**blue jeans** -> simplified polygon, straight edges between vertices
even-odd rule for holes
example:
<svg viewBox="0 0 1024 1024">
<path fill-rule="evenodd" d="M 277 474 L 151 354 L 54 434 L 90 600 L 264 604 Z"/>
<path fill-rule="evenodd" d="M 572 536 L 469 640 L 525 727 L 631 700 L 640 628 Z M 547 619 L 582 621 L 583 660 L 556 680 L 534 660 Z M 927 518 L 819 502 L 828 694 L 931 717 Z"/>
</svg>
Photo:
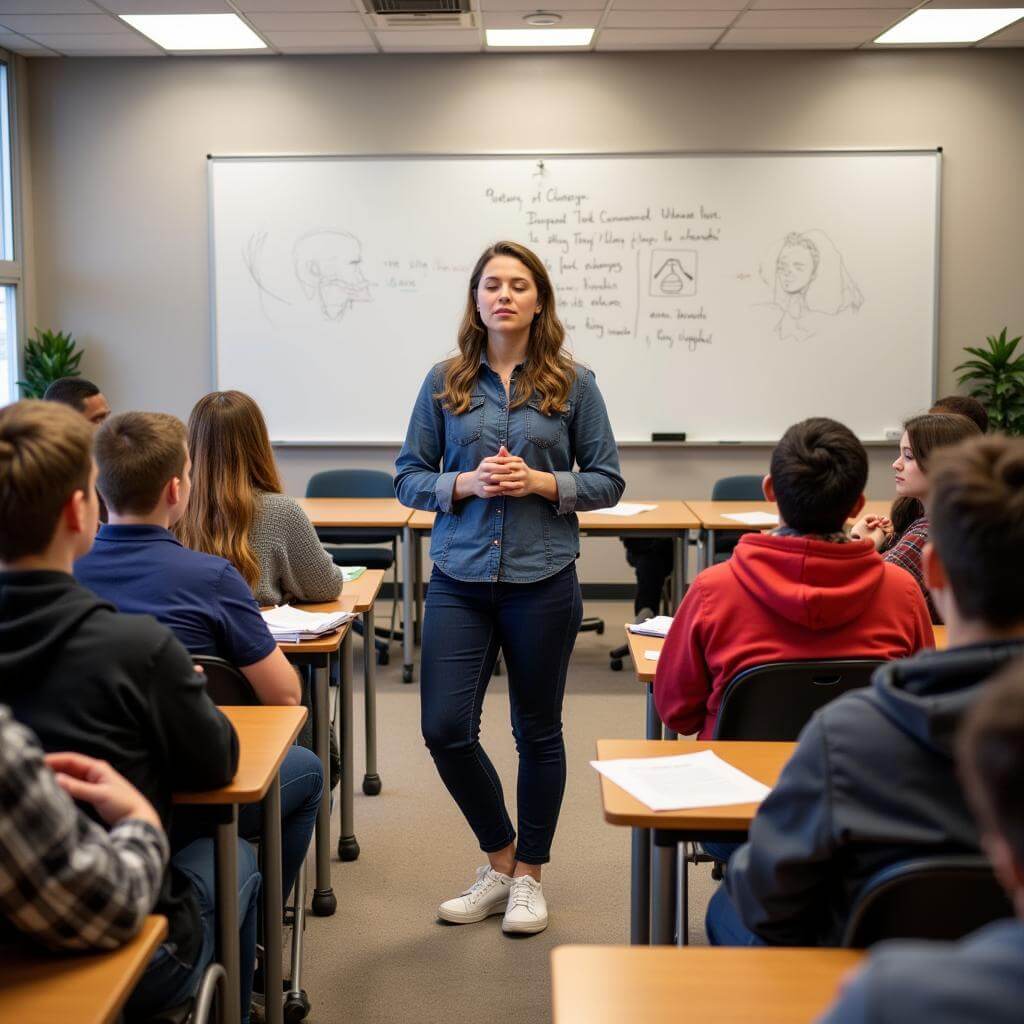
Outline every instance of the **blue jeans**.
<svg viewBox="0 0 1024 1024">
<path fill-rule="evenodd" d="M 214 844 L 212 839 L 202 838 L 194 841 L 174 855 L 171 864 L 191 881 L 200 910 L 201 946 L 194 963 L 190 964 L 178 958 L 173 944 L 163 943 L 153 956 L 125 1008 L 126 1019 L 144 1019 L 162 1010 L 181 1005 L 194 996 L 202 977 L 214 954 L 215 884 Z M 248 1022 L 256 948 L 257 905 L 261 884 L 254 851 L 247 841 L 238 840 L 239 917 L 241 960 L 241 1001 L 244 1024 Z"/>
<path fill-rule="evenodd" d="M 705 926 L 710 944 L 714 946 L 758 946 L 767 944 L 760 937 L 746 928 L 739 916 L 724 884 L 719 886 L 709 902 L 706 914 Z"/>
<path fill-rule="evenodd" d="M 282 823 L 282 876 L 285 901 L 292 889 L 309 847 L 323 791 L 323 775 L 321 762 L 314 752 L 304 747 L 291 746 L 280 768 Z M 262 823 L 262 804 L 252 804 L 241 807 L 238 820 L 239 834 L 248 839 L 259 839 Z"/>
<path fill-rule="evenodd" d="M 469 583 L 453 580 L 435 567 L 426 598 L 421 668 L 421 731 L 442 779 L 473 830 L 484 852 L 496 852 L 516 840 L 497 773 L 478 741 L 483 700 L 500 648 L 507 668 L 513 732 L 519 757 L 517 796 L 519 826 L 516 859 L 532 865 L 548 862 L 566 780 L 566 762 L 561 715 L 568 664 L 582 617 L 582 600 L 574 563 L 549 578 L 531 583 Z"/>
</svg>

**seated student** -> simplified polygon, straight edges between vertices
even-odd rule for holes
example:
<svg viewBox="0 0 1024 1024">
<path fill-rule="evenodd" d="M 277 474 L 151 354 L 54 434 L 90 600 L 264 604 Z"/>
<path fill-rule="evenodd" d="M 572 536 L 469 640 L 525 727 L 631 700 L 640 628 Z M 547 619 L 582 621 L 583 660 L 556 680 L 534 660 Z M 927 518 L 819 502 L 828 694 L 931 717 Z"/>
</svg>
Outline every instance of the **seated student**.
<svg viewBox="0 0 1024 1024">
<path fill-rule="evenodd" d="M 868 541 L 852 541 L 842 532 L 845 519 L 861 512 L 868 469 L 865 448 L 845 426 L 827 418 L 812 418 L 790 427 L 775 448 L 763 489 L 768 500 L 778 502 L 780 526 L 769 534 L 743 534 L 730 560 L 705 570 L 695 579 L 676 614 L 658 662 L 654 684 L 655 702 L 663 722 L 680 734 L 698 733 L 700 739 L 712 738 L 723 693 L 730 681 L 748 667 L 780 661 L 846 657 L 889 660 L 904 657 L 934 643 L 923 598 L 908 575 L 884 563 Z"/>
<path fill-rule="evenodd" d="M 105 397 L 95 383 L 80 377 L 63 377 L 52 382 L 47 388 L 43 396 L 43 400 L 63 403 L 80 412 L 94 428 L 98 428 L 111 415 L 111 409 Z"/>
<path fill-rule="evenodd" d="M 8 708 L 0 706 L 0 944 L 24 935 L 54 950 L 111 950 L 125 943 L 137 932 L 156 903 L 170 853 L 160 818 L 147 799 L 108 764 L 79 754 L 51 754 L 46 759 L 33 733 L 14 721 Z M 71 798 L 90 804 L 111 829 L 109 833 L 79 811 Z"/>
<path fill-rule="evenodd" d="M 642 621 L 659 613 L 665 581 L 673 572 L 673 541 L 660 538 L 623 538 L 627 563 L 634 568 L 636 577 L 636 590 L 634 600 L 634 612 L 637 622 Z"/>
<path fill-rule="evenodd" d="M 75 578 L 125 612 L 148 613 L 173 631 L 190 653 L 220 656 L 240 668 L 264 704 L 296 705 L 300 697 L 299 679 L 270 634 L 248 586 L 231 564 L 221 558 L 185 548 L 170 531 L 188 504 L 190 488 L 190 464 L 183 423 L 171 415 L 131 411 L 111 418 L 96 435 L 95 452 L 99 468 L 98 487 L 108 506 L 111 521 L 100 528 L 91 552 L 75 562 Z M 291 747 L 281 767 L 282 862 L 285 897 L 291 889 L 308 848 L 322 794 L 323 778 L 319 759 L 308 748 Z M 261 804 L 244 806 L 239 816 L 239 834 L 253 839 L 260 834 Z M 177 844 L 185 833 L 177 830 L 172 836 Z"/>
<path fill-rule="evenodd" d="M 187 547 L 225 558 L 240 572 L 260 605 L 277 605 L 288 601 L 325 602 L 337 599 L 342 587 L 342 571 L 323 548 L 310 521 L 296 501 L 283 493 L 262 412 L 250 397 L 238 391 L 209 393 L 197 402 L 188 421 L 188 445 L 191 457 L 191 492 L 185 511 L 174 527 L 176 535 Z"/>
<path fill-rule="evenodd" d="M 24 400 L 0 410 L 0 697 L 16 718 L 34 732 L 45 750 L 75 750 L 110 763 L 152 802 L 166 830 L 170 822 L 173 792 L 210 790 L 227 784 L 236 773 L 238 740 L 229 721 L 213 705 L 188 655 L 169 630 L 147 617 L 123 615 L 72 579 L 72 562 L 90 548 L 97 528 L 96 471 L 91 455 L 93 433 L 85 419 L 64 405 Z M 152 959 L 128 1005 L 130 1013 L 149 1014 L 185 1002 L 193 993 L 213 953 L 214 861 L 212 840 L 202 839 L 177 852 L 163 878 L 155 911 L 168 917 L 169 937 Z M 245 1006 L 255 954 L 256 907 L 260 878 L 251 846 L 239 842 L 239 897 Z"/>
<path fill-rule="evenodd" d="M 949 650 L 927 653 L 877 669 L 870 687 L 845 695 L 821 709 L 803 731 L 794 754 L 750 825 L 749 839 L 730 860 L 724 886 L 713 895 L 707 914 L 708 936 L 714 944 L 836 945 L 856 896 L 870 876 L 891 864 L 923 855 L 979 852 L 978 832 L 957 780 L 952 755 L 953 734 L 962 717 L 985 693 L 991 675 L 1024 651 L 1024 439 L 976 438 L 935 454 L 930 477 L 931 539 L 924 552 L 925 573 L 936 604 L 947 623 Z"/>
<path fill-rule="evenodd" d="M 987 411 L 982 403 L 973 397 L 958 395 L 950 395 L 938 399 L 928 412 L 932 414 L 940 413 L 953 414 L 964 416 L 976 423 L 983 435 L 988 431 L 989 418 Z"/>
<path fill-rule="evenodd" d="M 981 826 L 981 842 L 1015 908 L 1016 917 L 990 924 L 957 943 L 892 941 L 873 946 L 869 962 L 845 986 L 837 1002 L 819 1024 L 894 1024 L 917 1020 L 930 1024 L 1019 1024 L 1024 1006 L 1024 804 L 1021 800 L 1021 781 L 1024 776 L 1024 662 L 1016 661 L 993 679 L 962 725 L 957 739 L 957 763 L 969 803 Z"/>
<path fill-rule="evenodd" d="M 937 623 L 942 621 L 924 582 L 921 559 L 923 547 L 927 541 L 929 524 L 924 505 L 929 490 L 928 467 L 932 453 L 939 449 L 980 434 L 977 424 L 963 415 L 939 413 L 914 417 L 905 423 L 898 456 L 892 465 L 896 475 L 895 483 L 897 495 L 889 517 L 864 516 L 851 529 L 852 536 L 871 540 L 887 562 L 901 567 L 916 579 L 927 602 L 931 620 Z"/>
</svg>

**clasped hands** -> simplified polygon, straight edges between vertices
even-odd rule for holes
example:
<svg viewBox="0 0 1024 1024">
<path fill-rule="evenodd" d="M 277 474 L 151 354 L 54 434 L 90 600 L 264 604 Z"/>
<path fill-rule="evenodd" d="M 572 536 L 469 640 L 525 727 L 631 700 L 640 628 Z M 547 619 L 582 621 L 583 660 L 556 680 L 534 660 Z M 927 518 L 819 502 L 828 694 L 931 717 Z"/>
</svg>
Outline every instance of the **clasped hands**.
<svg viewBox="0 0 1024 1024">
<path fill-rule="evenodd" d="M 474 471 L 460 475 L 460 479 L 464 478 L 467 492 L 482 498 L 490 498 L 498 496 L 523 497 L 537 491 L 537 479 L 541 474 L 529 467 L 521 457 L 511 455 L 503 444 L 497 454 L 483 459 Z"/>
<path fill-rule="evenodd" d="M 885 516 L 869 515 L 864 516 L 854 524 L 851 530 L 851 536 L 855 539 L 862 539 L 871 540 L 877 550 L 880 552 L 894 532 L 894 528 L 890 519 Z"/>
</svg>

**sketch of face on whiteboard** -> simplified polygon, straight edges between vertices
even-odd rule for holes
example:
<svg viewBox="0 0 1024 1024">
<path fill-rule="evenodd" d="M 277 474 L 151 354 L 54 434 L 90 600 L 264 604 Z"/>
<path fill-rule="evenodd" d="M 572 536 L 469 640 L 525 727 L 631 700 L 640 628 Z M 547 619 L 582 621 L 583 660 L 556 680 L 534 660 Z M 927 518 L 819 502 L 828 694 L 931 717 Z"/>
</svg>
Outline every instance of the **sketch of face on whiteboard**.
<svg viewBox="0 0 1024 1024">
<path fill-rule="evenodd" d="M 802 341 L 815 336 L 826 322 L 823 317 L 833 318 L 844 312 L 856 312 L 864 302 L 862 293 L 846 269 L 842 256 L 827 235 L 818 229 L 800 233 L 792 231 L 773 247 L 771 254 L 760 266 L 762 280 L 774 290 L 771 304 L 781 313 L 773 327 L 780 340 L 791 338 Z"/>
<path fill-rule="evenodd" d="M 329 323 L 341 321 L 357 302 L 372 302 L 369 282 L 362 272 L 362 248 L 359 240 L 348 232 L 332 230 L 317 230 L 300 235 L 288 250 L 285 240 L 269 245 L 267 232 L 256 232 L 250 238 L 243 256 L 246 268 L 258 291 L 261 308 L 265 317 L 273 323 L 311 314 L 313 319 Z"/>
</svg>

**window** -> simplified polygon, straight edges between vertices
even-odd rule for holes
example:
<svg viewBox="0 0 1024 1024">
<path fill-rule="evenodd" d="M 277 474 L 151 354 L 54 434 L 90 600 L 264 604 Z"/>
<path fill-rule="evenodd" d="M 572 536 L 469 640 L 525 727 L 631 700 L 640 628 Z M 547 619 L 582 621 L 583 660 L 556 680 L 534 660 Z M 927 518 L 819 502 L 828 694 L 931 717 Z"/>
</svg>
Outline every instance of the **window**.
<svg viewBox="0 0 1024 1024">
<path fill-rule="evenodd" d="M 18 360 L 22 271 L 20 260 L 20 223 L 18 197 L 16 118 L 12 113 L 13 77 L 4 51 L 0 51 L 0 406 L 19 398 L 16 382 L 19 376 Z"/>
<path fill-rule="evenodd" d="M 18 378 L 17 359 L 15 302 L 16 298 L 14 286 L 0 286 L 0 407 L 17 399 L 18 394 L 16 382 Z"/>
</svg>

